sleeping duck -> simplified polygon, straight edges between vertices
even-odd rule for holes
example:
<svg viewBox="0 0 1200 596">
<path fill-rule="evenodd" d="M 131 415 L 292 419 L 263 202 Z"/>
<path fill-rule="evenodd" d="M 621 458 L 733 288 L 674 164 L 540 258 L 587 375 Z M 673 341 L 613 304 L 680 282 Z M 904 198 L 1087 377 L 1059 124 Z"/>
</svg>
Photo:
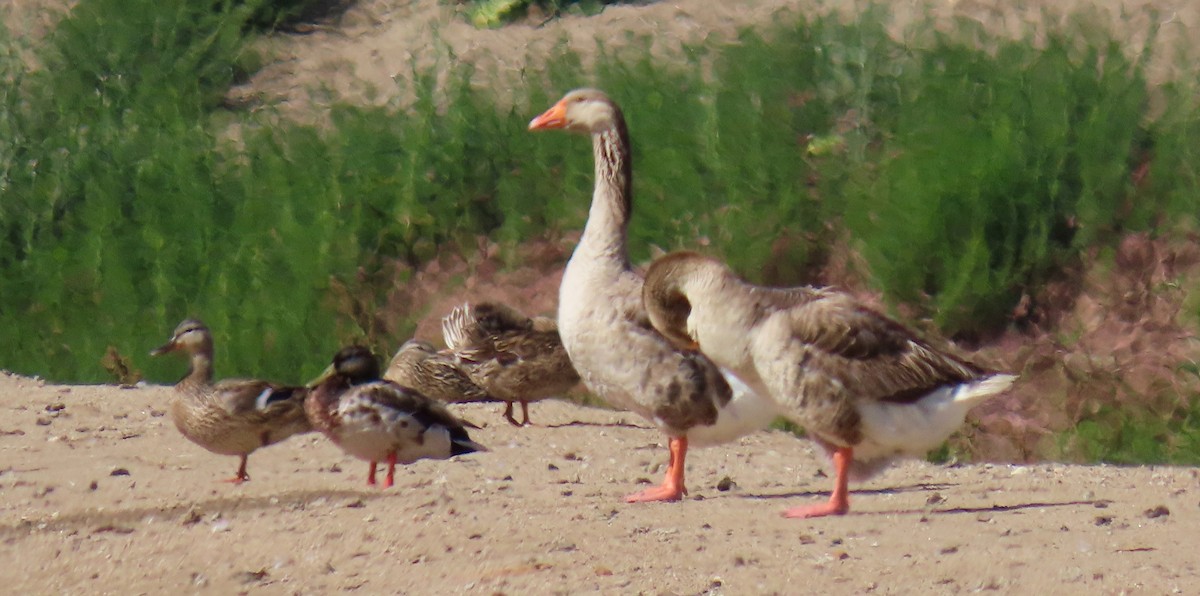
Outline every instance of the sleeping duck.
<svg viewBox="0 0 1200 596">
<path fill-rule="evenodd" d="M 504 417 L 517 427 L 529 424 L 528 403 L 546 398 L 559 396 L 579 383 L 580 379 L 571 363 L 553 320 L 542 318 L 532 319 L 502 304 L 483 302 L 460 305 L 443 319 L 443 335 L 450 352 L 455 356 L 472 381 L 491 395 L 507 402 Z M 522 404 L 523 421 L 518 423 L 513 415 L 513 402 Z"/>
</svg>

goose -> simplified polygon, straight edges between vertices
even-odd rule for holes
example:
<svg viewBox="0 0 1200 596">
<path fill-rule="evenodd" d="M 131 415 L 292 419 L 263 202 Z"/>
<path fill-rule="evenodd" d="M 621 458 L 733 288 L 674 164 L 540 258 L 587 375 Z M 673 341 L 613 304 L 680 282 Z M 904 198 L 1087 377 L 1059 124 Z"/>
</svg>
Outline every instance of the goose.
<svg viewBox="0 0 1200 596">
<path fill-rule="evenodd" d="M 741 280 L 721 261 L 694 253 L 680 252 L 660 257 L 648 268 L 643 300 L 653 326 L 677 345 L 694 347 L 742 379 L 751 389 L 775 399 L 790 420 L 803 427 L 833 460 L 836 484 L 828 502 L 785 510 L 785 517 L 804 518 L 846 514 L 849 510 L 848 481 L 868 478 L 898 456 L 922 456 L 939 445 L 963 424 L 969 409 L 1009 387 L 1017 377 L 987 370 L 928 344 L 901 324 L 861 304 L 851 296 L 830 289 L 805 287 L 782 289 L 758 287 Z"/>
<path fill-rule="evenodd" d="M 472 381 L 506 403 L 504 417 L 514 426 L 529 425 L 528 403 L 560 395 L 579 383 L 580 378 L 571 363 L 553 320 L 542 318 L 532 319 L 503 304 L 488 302 L 474 304 L 467 303 L 454 308 L 442 321 L 444 339 L 449 349 L 460 362 Z M 514 401 L 521 404 L 523 421 L 518 423 L 513 415 Z"/>
<path fill-rule="evenodd" d="M 428 341 L 412 339 L 403 344 L 387 366 L 383 378 L 439 401 L 447 403 L 482 402 L 498 401 L 483 388 L 474 383 L 452 353 L 439 351 Z"/>
<path fill-rule="evenodd" d="M 176 396 L 169 409 L 171 421 L 185 438 L 213 453 L 240 457 L 240 463 L 235 476 L 225 481 L 237 484 L 248 481 L 247 462 L 249 454 L 257 449 L 312 430 L 304 413 L 303 403 L 308 391 L 304 388 L 278 385 L 259 380 L 226 379 L 214 384 L 212 367 L 213 341 L 211 331 L 200 320 L 188 319 L 179 324 L 166 344 L 150 352 L 153 357 L 181 350 L 190 355 L 190 370 L 174 387 Z"/>
<path fill-rule="evenodd" d="M 378 361 L 370 350 L 362 346 L 347 346 L 335 354 L 332 365 L 316 380 L 305 402 L 305 410 L 312 425 L 349 454 L 370 463 L 367 485 L 376 486 L 376 466 L 386 460 L 388 468 L 383 488 L 393 487 L 396 463 L 407 464 L 422 458 L 443 459 L 488 449 L 470 438 L 463 422 L 451 414 L 444 405 L 413 390 L 381 379 Z"/>
<path fill-rule="evenodd" d="M 578 244 L 565 269 L 560 289 L 557 323 L 564 347 L 587 388 L 610 404 L 631 411 L 652 422 L 668 438 L 669 460 L 663 484 L 626 496 L 626 502 L 677 501 L 686 493 L 684 470 L 688 444 L 700 446 L 727 442 L 768 425 L 779 411 L 774 402 L 729 381 L 712 361 L 697 351 L 677 348 L 651 327 L 642 303 L 643 278 L 632 268 L 625 245 L 632 206 L 632 162 L 627 128 L 621 109 L 599 89 L 580 89 L 572 91 L 528 124 L 531 130 L 561 129 L 592 136 L 596 182 L 587 223 Z"/>
</svg>

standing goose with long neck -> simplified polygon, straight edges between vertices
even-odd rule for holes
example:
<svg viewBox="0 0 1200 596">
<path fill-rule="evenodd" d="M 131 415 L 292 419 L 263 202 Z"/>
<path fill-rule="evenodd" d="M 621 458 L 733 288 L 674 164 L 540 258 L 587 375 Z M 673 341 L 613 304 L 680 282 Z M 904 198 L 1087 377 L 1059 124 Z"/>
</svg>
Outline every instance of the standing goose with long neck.
<svg viewBox="0 0 1200 596">
<path fill-rule="evenodd" d="M 625 497 L 627 502 L 680 500 L 685 492 L 684 467 L 688 446 L 725 442 L 766 426 L 777 414 L 773 403 L 747 391 L 734 391 L 716 366 L 699 352 L 675 348 L 650 326 L 642 301 L 643 278 L 631 268 L 625 244 L 632 203 L 632 162 L 626 123 L 618 106 L 597 89 L 574 90 L 530 123 L 530 130 L 563 129 L 592 136 L 595 165 L 595 187 L 587 223 L 576 250 L 567 265 L 560 288 L 558 322 L 564 347 L 587 388 L 615 406 L 628 409 L 653 422 L 669 439 L 670 461 L 663 484 Z"/>
<path fill-rule="evenodd" d="M 897 322 L 865 306 L 846 294 L 823 288 L 802 287 L 782 289 L 758 287 L 742 281 L 722 262 L 693 253 L 673 253 L 654 261 L 647 273 L 643 299 L 653 325 L 677 345 L 697 346 L 715 362 L 729 370 L 761 394 L 772 396 L 785 410 L 784 415 L 801 426 L 832 457 L 836 475 L 834 489 L 827 503 L 788 509 L 784 516 L 802 518 L 844 514 L 849 510 L 848 479 L 862 479 L 883 468 L 890 460 L 900 455 L 921 456 L 934 449 L 963 424 L 967 410 L 1009 387 L 1016 377 L 987 370 L 934 347 Z"/>
</svg>

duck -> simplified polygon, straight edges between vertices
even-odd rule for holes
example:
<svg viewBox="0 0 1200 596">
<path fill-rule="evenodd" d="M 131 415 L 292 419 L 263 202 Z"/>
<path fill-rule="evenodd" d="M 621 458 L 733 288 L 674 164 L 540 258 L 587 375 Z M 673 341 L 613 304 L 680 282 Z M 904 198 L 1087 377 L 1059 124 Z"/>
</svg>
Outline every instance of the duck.
<svg viewBox="0 0 1200 596">
<path fill-rule="evenodd" d="M 444 403 L 486 402 L 499 401 L 474 382 L 451 352 L 438 350 L 428 341 L 412 339 L 402 344 L 387 366 L 383 378 Z"/>
<path fill-rule="evenodd" d="M 442 459 L 488 450 L 484 446 L 471 439 L 464 422 L 449 412 L 443 404 L 416 391 L 381 378 L 379 364 L 374 354 L 364 346 L 355 345 L 342 348 L 335 354 L 332 364 L 321 377 L 315 380 L 305 402 L 305 410 L 312 425 L 349 455 L 370 463 L 367 485 L 376 486 L 376 469 L 379 462 L 388 462 L 387 475 L 382 488 L 390 488 L 394 483 L 396 465 L 411 463 L 421 458 Z"/>
<path fill-rule="evenodd" d="M 248 456 L 257 449 L 280 442 L 294 435 L 310 432 L 312 428 L 305 414 L 303 405 L 308 391 L 304 387 L 279 385 L 261 380 L 239 379 L 224 379 L 214 384 L 212 365 L 214 351 L 212 333 L 204 323 L 196 319 L 186 319 L 178 325 L 167 343 L 150 352 L 154 356 L 181 351 L 190 355 L 190 370 L 174 387 L 175 396 L 169 408 L 169 415 L 176 428 L 187 439 L 213 453 L 240 457 L 240 463 L 235 475 L 226 481 L 237 484 L 250 480 L 247 470 Z"/>
<path fill-rule="evenodd" d="M 560 287 L 557 321 L 563 346 L 587 389 L 612 405 L 635 413 L 649 421 L 668 438 L 669 459 L 663 483 L 626 496 L 625 502 L 679 501 L 686 492 L 684 473 L 688 445 L 701 446 L 728 442 L 766 426 L 776 418 L 776 405 L 725 373 L 700 351 L 678 348 L 652 327 L 642 301 L 643 277 L 632 267 L 626 245 L 632 206 L 632 158 L 626 122 L 620 107 L 599 89 L 574 89 L 529 123 L 529 130 L 563 130 L 591 136 L 594 159 L 594 189 L 585 228 L 565 269 Z"/>
<path fill-rule="evenodd" d="M 471 380 L 492 395 L 506 402 L 504 417 L 511 424 L 518 427 L 530 424 L 528 406 L 530 402 L 561 395 L 579 383 L 580 379 L 565 350 L 555 320 L 543 317 L 531 318 L 506 305 L 492 302 L 481 302 L 476 304 L 466 303 L 455 307 L 442 321 L 443 336 L 449 350 L 461 364 Z M 513 414 L 514 402 L 520 402 L 524 421 L 518 423 Z"/>
<path fill-rule="evenodd" d="M 968 410 L 1011 387 L 1017 376 L 986 369 L 928 343 L 907 327 L 842 292 L 825 287 L 768 288 L 749 284 L 718 259 L 683 251 L 658 258 L 648 269 L 642 295 L 652 325 L 676 345 L 697 349 L 758 392 L 776 400 L 788 418 L 807 432 L 832 460 L 835 473 L 834 488 L 827 503 L 790 508 L 783 515 L 794 519 L 846 514 L 849 510 L 849 479 L 866 479 L 899 457 L 922 457 L 942 443 L 964 423 Z"/>
</svg>

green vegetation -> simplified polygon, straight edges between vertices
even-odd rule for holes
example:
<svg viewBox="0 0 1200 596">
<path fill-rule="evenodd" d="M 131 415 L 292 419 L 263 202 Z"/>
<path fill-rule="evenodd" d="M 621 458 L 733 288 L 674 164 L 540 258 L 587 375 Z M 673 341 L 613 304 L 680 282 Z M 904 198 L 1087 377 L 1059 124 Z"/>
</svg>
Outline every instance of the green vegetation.
<svg viewBox="0 0 1200 596">
<path fill-rule="evenodd" d="M 539 72 L 525 72 L 517 109 L 501 110 L 486 91 L 472 86 L 470 66 L 449 62 L 410 77 L 416 101 L 402 109 L 335 106 L 321 128 L 283 122 L 269 113 L 230 112 L 221 106 L 225 90 L 261 60 L 245 46 L 267 3 L 191 4 L 138 0 L 83 0 L 35 54 L 43 69 L 28 70 L 11 35 L 0 41 L 0 162 L 0 367 L 67 381 L 105 381 L 100 360 L 112 345 L 155 381 L 176 378 L 184 365 L 142 357 L 185 316 L 201 316 L 216 332 L 219 373 L 301 380 L 321 369 L 337 344 L 359 338 L 392 350 L 414 321 L 389 329 L 373 312 L 394 285 L 394 263 L 404 272 L 483 233 L 507 245 L 583 225 L 592 182 L 591 153 L 581 138 L 525 132 L 527 121 L 569 88 L 585 84 L 606 88 L 624 108 L 634 134 L 636 198 L 630 245 L 635 259 L 646 259 L 652 247 L 705 247 L 757 282 L 805 283 L 827 263 L 831 246 L 846 243 L 863 257 L 866 276 L 887 298 L 959 337 L 979 337 L 1004 329 L 1014 306 L 1089 248 L 1165 221 L 1191 226 L 1200 200 L 1197 149 L 1200 127 L 1193 87 L 1177 82 L 1151 91 L 1144 75 L 1146 52 L 1134 61 L 1088 17 L 1048 33 L 1042 42 L 1003 39 L 966 24 L 947 34 L 929 26 L 901 42 L 886 35 L 887 12 L 874 8 L 850 24 L 827 18 L 781 23 L 773 30 L 743 34 L 734 45 L 691 47 L 676 65 L 651 59 L 646 39 L 601 52 L 593 72 L 582 72 L 579 57 L 562 50 Z M 1195 433 L 1195 411 L 1186 409 L 1157 430 L 1129 411 L 1118 426 L 1100 416 L 1074 430 L 1089 460 L 1119 444 L 1133 460 L 1197 452 L 1193 445 L 1149 452 L 1137 433 Z"/>
<path fill-rule="evenodd" d="M 598 13 L 605 5 L 620 3 L 624 0 L 463 0 L 469 20 L 477 27 L 496 27 L 520 19 L 535 11 L 539 14 L 552 16 L 569 11 L 578 11 L 588 15 Z"/>
</svg>

